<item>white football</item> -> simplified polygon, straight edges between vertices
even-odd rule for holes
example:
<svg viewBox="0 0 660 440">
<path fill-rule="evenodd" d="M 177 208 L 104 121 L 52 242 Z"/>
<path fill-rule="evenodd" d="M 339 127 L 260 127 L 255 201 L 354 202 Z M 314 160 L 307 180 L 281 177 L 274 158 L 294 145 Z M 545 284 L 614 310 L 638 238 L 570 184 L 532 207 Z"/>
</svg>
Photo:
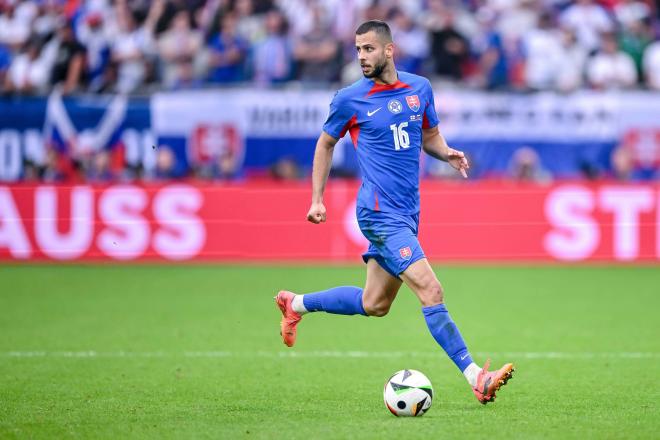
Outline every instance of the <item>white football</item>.
<svg viewBox="0 0 660 440">
<path fill-rule="evenodd" d="M 415 370 L 407 369 L 396 372 L 385 384 L 384 391 L 384 402 L 389 411 L 396 416 L 420 416 L 427 412 L 431 406 L 433 397 L 433 389 L 430 380 L 422 373 Z"/>
</svg>

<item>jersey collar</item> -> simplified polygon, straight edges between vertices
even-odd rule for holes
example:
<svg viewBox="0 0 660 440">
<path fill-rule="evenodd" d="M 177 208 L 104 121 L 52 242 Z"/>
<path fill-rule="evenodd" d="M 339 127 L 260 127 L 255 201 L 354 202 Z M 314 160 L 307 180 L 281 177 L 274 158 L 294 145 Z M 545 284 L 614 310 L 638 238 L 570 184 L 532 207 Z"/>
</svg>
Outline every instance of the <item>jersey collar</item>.
<svg viewBox="0 0 660 440">
<path fill-rule="evenodd" d="M 412 88 L 409 84 L 402 82 L 399 78 L 395 83 L 389 84 L 378 84 L 371 80 L 367 81 L 372 85 L 369 91 L 366 96 L 368 97 L 377 93 L 393 90 L 399 89 Z M 397 77 L 400 78 L 399 72 L 397 70 Z"/>
</svg>

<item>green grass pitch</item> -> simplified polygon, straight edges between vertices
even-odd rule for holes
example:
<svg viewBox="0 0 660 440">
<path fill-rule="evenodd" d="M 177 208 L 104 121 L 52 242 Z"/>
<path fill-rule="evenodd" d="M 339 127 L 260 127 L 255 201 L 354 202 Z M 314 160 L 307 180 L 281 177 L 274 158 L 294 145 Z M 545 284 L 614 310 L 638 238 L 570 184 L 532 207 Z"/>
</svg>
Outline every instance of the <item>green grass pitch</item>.
<svg viewBox="0 0 660 440">
<path fill-rule="evenodd" d="M 271 299 L 279 288 L 305 292 L 341 285 L 363 285 L 365 267 L 104 265 L 71 266 L 7 265 L 0 267 L 0 438 L 263 438 L 310 439 L 335 438 L 409 439 L 414 438 L 580 438 L 659 438 L 660 362 L 660 268 L 651 266 L 558 266 L 532 267 L 436 266 L 436 271 L 445 288 L 447 305 L 478 363 L 490 356 L 496 365 L 509 361 L 516 363 L 515 377 L 500 391 L 495 404 L 479 405 L 461 375 L 436 345 L 427 330 L 417 301 L 405 286 L 388 316 L 381 318 L 349 317 L 318 314 L 305 317 L 299 328 L 298 344 L 291 350 L 282 345 L 278 332 L 279 313 Z M 393 372 L 405 368 L 419 369 L 431 379 L 436 393 L 432 408 L 422 418 L 394 418 L 382 404 L 382 384 Z"/>
</svg>

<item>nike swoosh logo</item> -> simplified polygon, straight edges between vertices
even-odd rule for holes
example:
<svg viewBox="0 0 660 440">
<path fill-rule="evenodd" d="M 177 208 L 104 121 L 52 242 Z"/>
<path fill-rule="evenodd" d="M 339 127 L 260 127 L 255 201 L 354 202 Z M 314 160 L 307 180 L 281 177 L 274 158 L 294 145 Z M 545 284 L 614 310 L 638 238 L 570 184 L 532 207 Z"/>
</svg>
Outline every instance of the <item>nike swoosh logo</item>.
<svg viewBox="0 0 660 440">
<path fill-rule="evenodd" d="M 368 111 L 367 114 L 368 117 L 370 117 L 381 109 L 383 108 L 381 107 L 380 107 L 377 109 L 372 111 Z"/>
<path fill-rule="evenodd" d="M 463 360 L 470 354 L 466 354 L 459 359 Z"/>
</svg>

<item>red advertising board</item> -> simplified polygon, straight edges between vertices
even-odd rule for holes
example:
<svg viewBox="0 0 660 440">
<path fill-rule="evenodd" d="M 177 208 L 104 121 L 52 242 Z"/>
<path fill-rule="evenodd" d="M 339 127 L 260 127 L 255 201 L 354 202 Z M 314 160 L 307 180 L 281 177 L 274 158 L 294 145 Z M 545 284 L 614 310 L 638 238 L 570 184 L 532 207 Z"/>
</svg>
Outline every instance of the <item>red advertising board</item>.
<svg viewBox="0 0 660 440">
<path fill-rule="evenodd" d="M 309 183 L 291 184 L 267 181 L 241 184 L 173 183 L 145 185 L 123 184 L 104 186 L 0 185 L 0 260 L 7 261 L 307 261 L 358 261 L 367 244 L 357 228 L 354 203 L 358 182 L 330 181 L 326 193 L 327 223 L 316 226 L 305 221 L 311 195 Z M 422 203 L 420 240 L 427 256 L 433 261 L 521 262 L 582 261 L 660 263 L 660 185 L 559 183 L 547 186 L 525 185 L 497 182 L 456 183 L 424 181 L 421 188 Z"/>
</svg>

